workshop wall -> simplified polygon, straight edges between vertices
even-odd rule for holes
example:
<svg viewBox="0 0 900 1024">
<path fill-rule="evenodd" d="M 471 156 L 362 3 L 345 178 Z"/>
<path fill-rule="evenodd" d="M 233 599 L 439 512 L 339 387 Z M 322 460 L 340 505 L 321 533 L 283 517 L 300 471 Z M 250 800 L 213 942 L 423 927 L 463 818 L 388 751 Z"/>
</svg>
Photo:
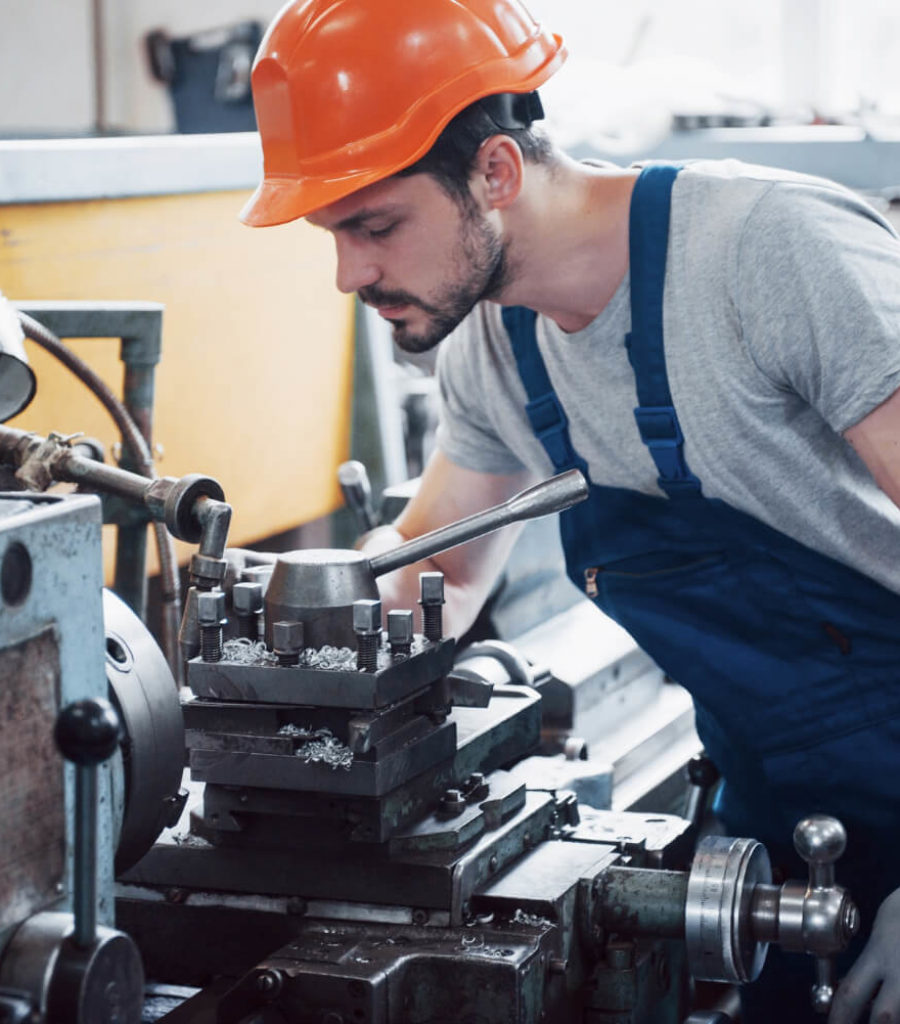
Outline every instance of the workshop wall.
<svg viewBox="0 0 900 1024">
<path fill-rule="evenodd" d="M 154 438 L 165 452 L 157 470 L 168 477 L 197 471 L 218 478 L 235 510 L 230 539 L 233 545 L 247 544 L 325 515 L 341 503 L 335 468 L 348 455 L 353 303 L 333 287 L 334 259 L 330 238 L 301 222 L 261 231 L 248 230 L 236 217 L 247 193 L 212 192 L 127 199 L 0 206 L 0 288 L 10 299 L 145 300 L 165 303 L 162 362 L 158 368 Z M 87 390 L 56 363 L 29 344 L 39 389 L 33 405 L 10 424 L 42 433 L 83 431 L 111 446 L 118 436 L 112 423 Z M 121 395 L 122 371 L 115 340 L 81 340 L 71 345 Z M 181 546 L 182 562 L 191 549 Z"/>
<path fill-rule="evenodd" d="M 159 29 L 176 38 L 254 18 L 266 26 L 281 6 L 280 0 L 134 0 L 124 3 L 108 0 L 5 0 L 0 6 L 0 135 L 56 135 L 92 133 L 96 130 L 135 133 L 164 133 L 174 130 L 174 115 L 166 87 L 151 77 L 143 40 L 149 31 Z M 102 110 L 97 110 L 94 68 L 98 45 L 101 68 Z"/>
</svg>

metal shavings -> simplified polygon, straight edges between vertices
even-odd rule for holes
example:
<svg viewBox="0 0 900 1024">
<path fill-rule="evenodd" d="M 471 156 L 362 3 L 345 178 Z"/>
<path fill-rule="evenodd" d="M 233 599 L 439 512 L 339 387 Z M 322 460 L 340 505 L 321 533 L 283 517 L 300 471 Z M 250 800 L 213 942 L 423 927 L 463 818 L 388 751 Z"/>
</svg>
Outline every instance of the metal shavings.
<svg viewBox="0 0 900 1024">
<path fill-rule="evenodd" d="M 299 667 L 328 671 L 357 671 L 357 652 L 349 647 L 336 647 L 329 644 L 319 648 L 306 648 L 299 654 Z M 222 648 L 222 660 L 240 665 L 278 665 L 278 659 L 274 652 L 268 649 L 263 641 L 252 641 L 248 638 L 232 638 L 224 642 Z M 377 656 L 377 668 L 380 672 L 395 663 L 389 647 L 382 643 Z M 425 641 L 419 637 L 414 637 L 410 657 L 417 655 L 425 649 Z"/>
<path fill-rule="evenodd" d="M 279 729 L 277 735 L 295 738 L 301 738 L 305 739 L 311 737 L 312 733 L 311 729 L 304 729 L 292 723 L 288 723 Z"/>
<path fill-rule="evenodd" d="M 201 837 L 195 835 L 190 832 L 185 834 L 177 834 L 172 837 L 175 844 L 180 847 L 203 848 L 207 848 L 211 846 L 209 842 Z"/>
<path fill-rule="evenodd" d="M 223 660 L 239 664 L 250 665 L 277 664 L 278 659 L 274 653 L 268 650 L 262 641 L 254 641 L 247 638 L 234 638 L 225 641 L 222 646 Z"/>
<path fill-rule="evenodd" d="M 501 959 L 513 955 L 513 950 L 489 945 L 485 941 L 483 934 L 468 936 L 462 936 L 460 945 L 467 953 L 494 959 Z"/>
<path fill-rule="evenodd" d="M 520 908 L 516 910 L 511 919 L 512 923 L 528 925 L 534 927 L 545 926 L 552 923 L 547 919 L 535 914 L 528 914 Z"/>
<path fill-rule="evenodd" d="M 296 740 L 306 741 L 294 751 L 295 756 L 302 758 L 305 763 L 322 763 L 330 765 L 333 771 L 340 767 L 349 771 L 353 761 L 353 752 L 339 740 L 326 728 L 315 729 L 309 728 L 304 729 L 290 722 L 278 730 L 278 735 L 288 736 Z"/>
<path fill-rule="evenodd" d="M 336 671 L 357 671 L 357 651 L 349 647 L 337 647 L 326 645 L 320 648 L 306 648 L 301 654 L 300 665 L 309 668 Z M 377 670 L 383 670 L 395 663 L 387 644 L 382 644 L 377 653 Z M 417 638 L 413 641 L 410 658 L 424 650 L 424 641 Z"/>
<path fill-rule="evenodd" d="M 338 648 L 330 645 L 326 645 L 320 648 L 307 648 L 302 652 L 300 663 L 303 667 L 330 670 L 351 670 L 356 668 L 356 652 L 348 647 Z"/>
</svg>

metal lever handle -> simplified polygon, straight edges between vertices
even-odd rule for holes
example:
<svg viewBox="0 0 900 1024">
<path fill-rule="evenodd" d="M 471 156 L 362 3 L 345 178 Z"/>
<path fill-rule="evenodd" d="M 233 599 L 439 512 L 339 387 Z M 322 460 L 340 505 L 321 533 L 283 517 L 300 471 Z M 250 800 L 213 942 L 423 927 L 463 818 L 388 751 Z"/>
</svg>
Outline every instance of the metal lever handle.
<svg viewBox="0 0 900 1024">
<path fill-rule="evenodd" d="M 371 531 L 377 524 L 376 518 L 372 504 L 372 497 L 371 486 L 366 468 L 363 463 L 355 460 L 343 462 L 338 468 L 338 479 L 346 503 L 356 516 L 363 532 Z"/>
<path fill-rule="evenodd" d="M 390 551 L 375 556 L 370 559 L 371 571 L 376 577 L 494 531 L 515 522 L 536 518 L 562 511 L 583 500 L 588 496 L 588 484 L 579 470 L 570 470 L 526 489 L 501 504 L 411 540 Z"/>
<path fill-rule="evenodd" d="M 685 772 L 689 785 L 685 806 L 681 816 L 690 821 L 695 834 L 699 833 L 705 813 L 710 792 L 720 777 L 717 767 L 705 753 L 701 753 L 690 759 Z"/>
<path fill-rule="evenodd" d="M 55 741 L 62 755 L 76 765 L 74 873 L 74 943 L 83 950 L 93 946 L 97 937 L 97 852 L 98 766 L 112 755 L 119 741 L 120 725 L 117 713 L 109 702 L 100 698 L 76 701 L 65 707 L 58 716 L 54 732 Z"/>
<path fill-rule="evenodd" d="M 803 902 L 800 929 L 807 948 L 815 957 L 815 982 L 810 992 L 815 1013 L 828 1014 L 834 994 L 833 955 L 844 948 L 859 927 L 858 909 L 841 887 L 835 884 L 835 863 L 846 848 L 846 831 L 839 820 L 823 815 L 813 815 L 799 822 L 795 828 L 793 838 L 796 851 L 809 867 L 809 885 Z"/>
</svg>

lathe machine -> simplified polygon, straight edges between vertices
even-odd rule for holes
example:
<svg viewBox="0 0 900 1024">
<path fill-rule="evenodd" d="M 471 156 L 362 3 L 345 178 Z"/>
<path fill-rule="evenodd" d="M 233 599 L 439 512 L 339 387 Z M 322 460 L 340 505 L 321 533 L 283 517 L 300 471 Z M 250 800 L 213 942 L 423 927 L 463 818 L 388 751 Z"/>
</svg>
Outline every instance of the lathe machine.
<svg viewBox="0 0 900 1024">
<path fill-rule="evenodd" d="M 726 1019 L 695 1007 L 693 979 L 752 984 L 771 942 L 808 957 L 813 1001 L 825 1011 L 832 995 L 831 959 L 858 929 L 857 910 L 834 876 L 846 836 L 833 818 L 798 822 L 794 845 L 809 865 L 809 879 L 774 886 L 766 850 L 750 837 L 698 836 L 699 818 L 597 809 L 559 786 L 541 753 L 542 696 L 499 659 L 488 673 L 478 658 L 460 662 L 442 626 L 443 578 L 422 573 L 420 609 L 381 611 L 377 576 L 512 522 L 561 510 L 585 494 L 580 474 L 564 474 L 485 512 L 374 558 L 346 550 L 297 551 L 240 565 L 226 555 L 230 509 L 217 482 L 201 476 L 153 479 L 94 461 L 67 440 L 0 427 L 0 458 L 10 490 L 0 496 L 0 951 L 0 1021 L 55 1024 L 205 1024 L 423 1024 L 427 1022 L 641 1024 Z M 196 547 L 179 637 L 183 687 L 147 628 L 125 603 L 102 589 L 99 499 L 91 491 L 118 496 Z M 76 482 L 82 494 L 43 493 L 55 481 Z"/>
</svg>

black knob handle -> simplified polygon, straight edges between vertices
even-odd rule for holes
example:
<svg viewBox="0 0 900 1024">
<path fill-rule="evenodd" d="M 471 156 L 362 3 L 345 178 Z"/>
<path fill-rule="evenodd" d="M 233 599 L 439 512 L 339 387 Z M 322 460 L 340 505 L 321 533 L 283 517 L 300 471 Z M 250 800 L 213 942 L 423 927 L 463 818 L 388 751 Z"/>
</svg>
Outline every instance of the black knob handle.
<svg viewBox="0 0 900 1024">
<path fill-rule="evenodd" d="M 693 785 L 708 789 L 719 780 L 719 772 L 714 763 L 704 754 L 699 754 L 691 758 L 687 765 L 686 772 L 688 781 Z"/>
<path fill-rule="evenodd" d="M 60 712 L 55 725 L 54 736 L 57 746 L 64 757 L 77 765 L 90 766 L 99 764 L 112 756 L 119 741 L 120 733 L 120 723 L 118 715 L 110 702 L 101 698 L 79 700 L 68 705 Z"/>
</svg>

